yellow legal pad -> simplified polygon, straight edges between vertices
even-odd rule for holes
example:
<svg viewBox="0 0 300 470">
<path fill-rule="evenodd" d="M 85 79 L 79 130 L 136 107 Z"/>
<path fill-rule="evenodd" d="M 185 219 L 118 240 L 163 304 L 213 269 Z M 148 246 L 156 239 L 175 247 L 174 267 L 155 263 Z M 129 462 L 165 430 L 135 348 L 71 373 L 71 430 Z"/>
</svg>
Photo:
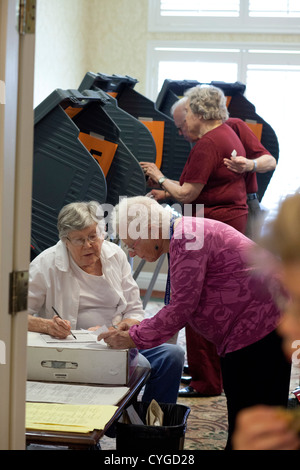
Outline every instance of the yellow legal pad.
<svg viewBox="0 0 300 470">
<path fill-rule="evenodd" d="M 112 417 L 118 408 L 117 406 L 105 405 L 75 405 L 48 403 L 36 403 L 28 402 L 26 405 L 26 428 L 29 429 L 53 431 L 71 432 L 80 433 L 88 433 L 96 429 L 104 429 L 105 426 Z"/>
</svg>

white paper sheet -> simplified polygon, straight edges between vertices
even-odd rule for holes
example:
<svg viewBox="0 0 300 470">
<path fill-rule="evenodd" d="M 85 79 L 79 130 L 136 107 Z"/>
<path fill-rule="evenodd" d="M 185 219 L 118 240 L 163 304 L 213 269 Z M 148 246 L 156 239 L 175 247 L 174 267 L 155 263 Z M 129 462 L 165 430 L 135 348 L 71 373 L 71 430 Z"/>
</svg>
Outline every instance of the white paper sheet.
<svg viewBox="0 0 300 470">
<path fill-rule="evenodd" d="M 41 334 L 42 339 L 48 344 L 53 344 L 54 343 L 59 345 L 63 345 L 65 347 L 66 344 L 75 344 L 80 343 L 81 345 L 90 343 L 95 344 L 100 344 L 106 347 L 106 343 L 102 340 L 98 342 L 98 336 L 102 333 L 108 331 L 108 329 L 105 325 L 94 331 L 81 329 L 82 330 L 75 330 L 74 332 L 76 339 L 71 335 L 67 336 L 68 337 L 62 339 L 56 338 L 46 334 Z"/>
<path fill-rule="evenodd" d="M 56 403 L 82 405 L 115 405 L 129 392 L 130 388 L 119 386 L 107 387 L 79 385 L 54 383 L 27 381 L 26 388 L 26 401 L 32 402 Z"/>
</svg>

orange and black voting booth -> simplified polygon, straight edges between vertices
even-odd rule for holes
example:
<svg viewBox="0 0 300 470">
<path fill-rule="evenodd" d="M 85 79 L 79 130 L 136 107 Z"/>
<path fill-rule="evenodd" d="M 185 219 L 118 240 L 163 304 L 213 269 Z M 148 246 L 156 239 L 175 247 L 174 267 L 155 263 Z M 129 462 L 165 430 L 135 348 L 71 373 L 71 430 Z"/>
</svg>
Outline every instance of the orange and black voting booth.
<svg viewBox="0 0 300 470">
<path fill-rule="evenodd" d="M 134 90 L 137 80 L 122 76 L 87 73 L 77 90 L 54 90 L 35 110 L 32 211 L 31 258 L 58 241 L 58 235 L 56 226 L 58 213 L 65 204 L 81 200 L 96 200 L 100 203 L 117 204 L 122 196 L 146 195 L 147 190 L 145 176 L 139 164 L 140 160 L 154 163 L 173 179 L 178 178 L 184 165 L 189 146 L 178 133 L 172 118 L 157 110 L 154 102 L 146 98 Z"/>
<path fill-rule="evenodd" d="M 156 154 L 155 163 L 169 179 L 179 180 L 183 168 L 191 148 L 189 143 L 179 134 L 171 116 L 158 109 L 155 103 L 135 90 L 136 80 L 126 76 L 111 75 L 88 73 L 84 78 L 78 90 L 91 89 L 96 90 L 100 89 L 115 97 L 119 108 L 132 116 L 148 128 L 152 135 L 156 146 Z M 139 161 L 147 161 L 144 157 L 144 149 L 139 145 Z"/>
<path fill-rule="evenodd" d="M 31 258 L 58 241 L 57 225 L 57 217 L 60 210 L 65 204 L 76 201 L 92 200 L 113 205 L 119 203 L 119 197 L 145 195 L 148 190 L 144 174 L 140 166 L 139 161 L 147 161 L 155 163 L 168 178 L 178 181 L 192 146 L 178 133 L 170 112 L 172 105 L 184 94 L 187 89 L 203 83 L 196 81 L 185 81 L 165 80 L 155 103 L 135 90 L 137 80 L 127 76 L 111 75 L 87 72 L 77 90 L 54 90 L 35 110 L 33 176 L 31 254 Z M 279 149 L 276 134 L 269 124 L 256 113 L 254 105 L 248 101 L 244 95 L 246 86 L 240 83 L 211 82 L 211 84 L 222 89 L 227 99 L 228 110 L 231 116 L 243 119 L 256 134 L 266 148 L 278 161 Z M 257 175 L 259 191 L 258 198 L 262 199 L 273 172 Z"/>
<path fill-rule="evenodd" d="M 119 203 L 119 196 L 129 196 L 144 195 L 146 191 L 145 177 L 137 159 L 128 146 L 123 141 L 130 133 L 125 131 L 131 128 L 132 142 L 135 143 L 135 134 L 140 133 L 146 161 L 156 161 L 155 145 L 152 135 L 145 126 L 126 113 L 118 109 L 116 100 L 101 90 L 86 90 L 81 93 L 77 90 L 61 90 L 57 89 L 35 109 L 34 156 L 33 167 L 32 216 L 32 228 L 31 239 L 32 258 L 42 251 L 58 241 L 57 224 L 57 217 L 60 210 L 65 204 L 76 201 L 96 200 L 101 204 L 105 203 L 113 205 Z"/>
</svg>

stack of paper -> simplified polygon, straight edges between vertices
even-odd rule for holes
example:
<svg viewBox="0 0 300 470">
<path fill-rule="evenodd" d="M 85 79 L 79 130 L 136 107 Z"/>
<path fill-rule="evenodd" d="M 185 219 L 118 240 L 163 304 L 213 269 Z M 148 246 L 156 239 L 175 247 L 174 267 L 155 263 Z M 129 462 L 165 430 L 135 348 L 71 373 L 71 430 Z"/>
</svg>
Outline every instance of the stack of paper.
<svg viewBox="0 0 300 470">
<path fill-rule="evenodd" d="M 88 433 L 96 429 L 103 430 L 105 426 L 112 417 L 117 409 L 117 406 L 87 405 L 73 405 L 46 403 L 26 403 L 26 428 L 30 429 L 67 432 L 84 433 Z"/>
<path fill-rule="evenodd" d="M 26 402 L 33 402 L 57 403 L 64 404 L 87 405 L 115 405 L 129 392 L 130 388 L 121 386 L 115 387 L 103 387 L 84 385 L 67 384 L 27 381 L 26 394 Z"/>
<path fill-rule="evenodd" d="M 128 392 L 130 388 L 124 387 L 104 387 L 77 385 L 56 383 L 34 382 L 28 381 L 26 395 L 26 429 L 87 433 L 97 429 L 103 429 L 107 423 L 112 417 L 118 408 L 116 405 Z"/>
</svg>

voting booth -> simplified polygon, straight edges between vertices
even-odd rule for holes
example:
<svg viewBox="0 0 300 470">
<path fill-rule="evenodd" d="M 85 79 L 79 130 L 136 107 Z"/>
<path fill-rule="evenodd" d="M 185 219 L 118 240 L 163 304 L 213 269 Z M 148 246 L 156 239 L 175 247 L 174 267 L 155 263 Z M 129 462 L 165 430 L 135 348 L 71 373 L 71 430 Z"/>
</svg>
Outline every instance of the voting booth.
<svg viewBox="0 0 300 470">
<path fill-rule="evenodd" d="M 143 118 L 137 118 L 120 107 L 118 101 L 118 90 L 126 86 L 133 88 L 138 81 L 129 77 L 119 77 L 112 81 L 107 75 L 88 72 L 85 76 L 79 87 L 79 91 L 83 92 L 87 90 L 91 90 L 98 93 L 106 98 L 107 104 L 105 109 L 113 121 L 118 127 L 120 131 L 120 137 L 124 143 L 130 150 L 137 160 L 155 163 L 157 159 L 157 153 L 161 153 L 160 144 L 157 145 L 156 134 L 153 128 L 153 123 L 150 121 L 143 121 Z"/>
<path fill-rule="evenodd" d="M 136 80 L 127 76 L 98 74 L 88 73 L 84 78 L 79 88 L 81 90 L 88 88 L 97 89 L 101 89 L 116 98 L 119 108 L 132 116 L 150 130 L 156 145 L 156 153 L 155 164 L 169 179 L 179 180 L 184 165 L 186 161 L 187 155 L 190 150 L 190 145 L 178 132 L 172 117 L 157 108 L 154 102 L 135 90 Z M 144 152 L 141 147 L 139 161 L 147 161 L 144 157 Z"/>
<path fill-rule="evenodd" d="M 122 139 L 123 133 L 112 117 L 117 107 L 117 101 L 100 90 L 94 91 L 63 90 L 57 89 L 35 109 L 32 209 L 31 246 L 33 256 L 58 242 L 57 223 L 58 213 L 65 204 L 77 201 L 95 200 L 102 204 L 117 205 L 120 196 L 129 196 L 144 195 L 146 191 L 145 177 L 138 161 Z M 154 141 L 147 130 L 148 140 Z"/>
</svg>

